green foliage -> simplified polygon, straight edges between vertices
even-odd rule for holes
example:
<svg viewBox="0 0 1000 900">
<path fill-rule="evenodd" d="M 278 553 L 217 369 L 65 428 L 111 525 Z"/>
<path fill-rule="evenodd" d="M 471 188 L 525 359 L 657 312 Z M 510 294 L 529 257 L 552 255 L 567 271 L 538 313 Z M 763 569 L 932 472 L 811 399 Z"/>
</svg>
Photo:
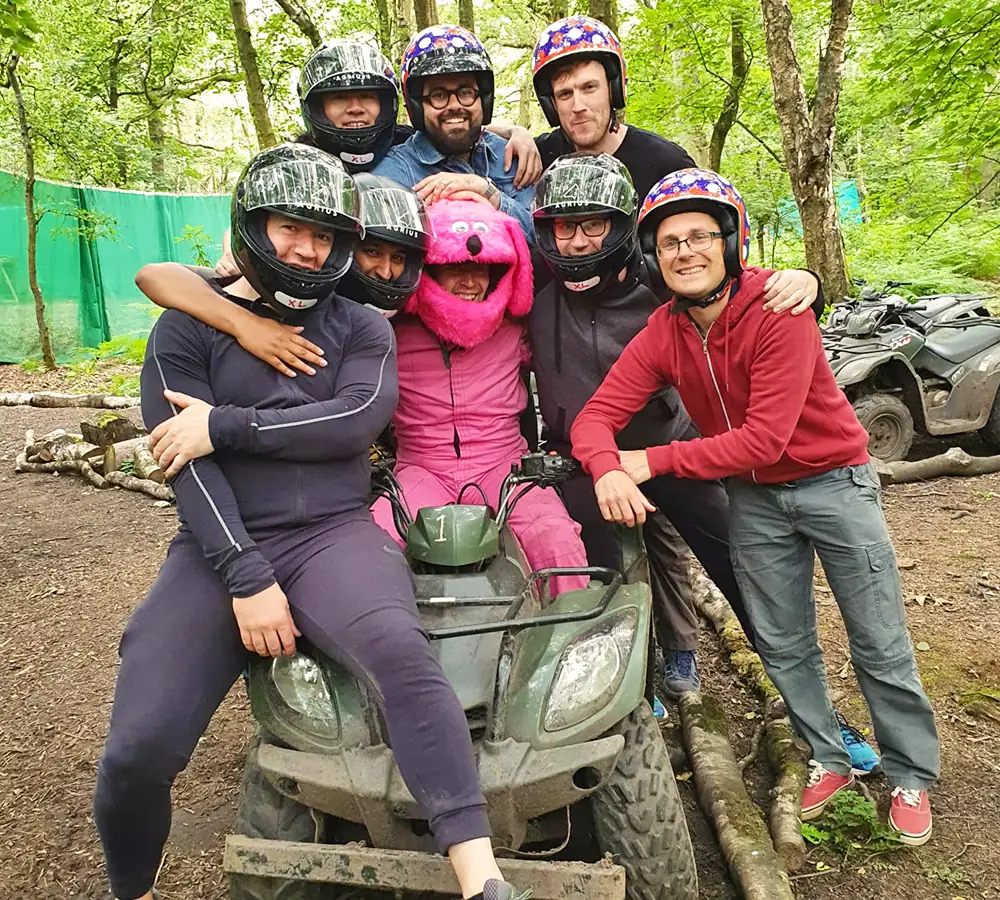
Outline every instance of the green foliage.
<svg viewBox="0 0 1000 900">
<path fill-rule="evenodd" d="M 860 850 L 878 854 L 892 852 L 905 848 L 895 831 L 879 821 L 876 806 L 854 791 L 842 791 L 831 800 L 820 819 L 822 826 L 804 822 L 801 827 L 803 838 L 814 846 L 827 847 L 846 859 L 853 851 Z"/>
<path fill-rule="evenodd" d="M 19 364 L 23 371 L 30 374 L 36 374 L 45 371 L 45 366 L 40 356 L 26 358 Z"/>
<path fill-rule="evenodd" d="M 39 28 L 39 24 L 24 0 L 0 0 L 0 54 L 4 55 L 11 50 L 22 54 L 28 52 L 32 46 Z"/>
<path fill-rule="evenodd" d="M 191 245 L 192 257 L 195 265 L 202 266 L 212 266 L 214 262 L 207 253 L 205 249 L 213 247 L 214 241 L 201 225 L 194 226 L 185 225 L 183 233 L 178 237 L 174 237 L 174 242 L 178 244 L 187 243 Z"/>
<path fill-rule="evenodd" d="M 140 376 L 137 374 L 116 374 L 111 377 L 111 394 L 118 396 L 139 396 L 140 392 Z"/>
</svg>

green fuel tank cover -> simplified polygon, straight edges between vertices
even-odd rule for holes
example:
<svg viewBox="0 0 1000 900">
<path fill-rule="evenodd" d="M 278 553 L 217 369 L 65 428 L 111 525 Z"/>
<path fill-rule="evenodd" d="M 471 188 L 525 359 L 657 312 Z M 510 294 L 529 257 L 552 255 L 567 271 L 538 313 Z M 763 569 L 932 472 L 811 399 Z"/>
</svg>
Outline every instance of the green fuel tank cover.
<svg viewBox="0 0 1000 900">
<path fill-rule="evenodd" d="M 499 552 L 499 533 L 496 523 L 486 506 L 452 504 L 421 509 L 407 531 L 407 550 L 411 558 L 428 564 L 449 567 L 462 567 L 490 559 Z"/>
</svg>

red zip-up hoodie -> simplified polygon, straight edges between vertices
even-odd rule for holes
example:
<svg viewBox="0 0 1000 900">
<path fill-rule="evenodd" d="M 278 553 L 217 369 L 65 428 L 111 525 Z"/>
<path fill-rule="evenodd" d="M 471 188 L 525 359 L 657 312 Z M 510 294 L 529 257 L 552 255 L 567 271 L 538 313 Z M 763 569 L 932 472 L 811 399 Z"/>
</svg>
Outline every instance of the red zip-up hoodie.
<svg viewBox="0 0 1000 900">
<path fill-rule="evenodd" d="M 647 448 L 652 476 L 670 473 L 682 478 L 705 479 L 733 476 L 762 483 L 781 483 L 868 461 L 868 436 L 836 382 L 823 350 L 821 336 L 812 316 L 777 315 L 763 309 L 763 288 L 772 271 L 750 268 L 740 278 L 739 287 L 705 337 L 687 314 L 674 314 L 672 302 L 654 312 L 645 327 L 628 345 L 600 387 L 575 420 L 571 432 L 573 452 L 595 481 L 611 470 L 622 469 L 614 437 L 650 397 L 668 383 L 676 386 L 687 410 L 704 437 Z"/>
</svg>

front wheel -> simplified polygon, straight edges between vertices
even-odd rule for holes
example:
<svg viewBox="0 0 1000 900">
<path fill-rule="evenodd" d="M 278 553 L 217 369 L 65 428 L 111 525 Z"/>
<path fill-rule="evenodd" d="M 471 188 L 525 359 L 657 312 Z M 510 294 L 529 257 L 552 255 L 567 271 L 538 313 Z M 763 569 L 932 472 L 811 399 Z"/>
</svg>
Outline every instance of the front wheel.
<svg viewBox="0 0 1000 900">
<path fill-rule="evenodd" d="M 320 843 L 323 839 L 323 816 L 282 794 L 268 781 L 257 762 L 257 752 L 261 744 L 271 742 L 266 732 L 260 731 L 248 749 L 238 806 L 236 832 L 249 837 L 305 843 Z M 229 900 L 326 900 L 322 885 L 296 880 L 277 879 L 237 874 L 230 874 Z"/>
<path fill-rule="evenodd" d="M 914 424 L 912 415 L 909 409 L 901 399 L 891 394 L 877 393 L 859 397 L 853 402 L 853 407 L 860 422 L 869 434 L 868 450 L 871 456 L 884 462 L 891 462 L 906 459 L 914 438 Z"/>
<path fill-rule="evenodd" d="M 615 728 L 615 732 L 625 736 L 625 746 L 609 778 L 590 798 L 597 840 L 602 853 L 609 853 L 627 872 L 626 893 L 628 900 L 698 900 L 698 886 L 694 855 L 682 805 L 665 743 L 649 704 L 644 699 L 635 711 Z"/>
<path fill-rule="evenodd" d="M 1000 451 L 1000 390 L 999 388 L 994 398 L 990 414 L 985 425 L 981 428 L 979 432 L 985 443 L 994 451 Z"/>
</svg>

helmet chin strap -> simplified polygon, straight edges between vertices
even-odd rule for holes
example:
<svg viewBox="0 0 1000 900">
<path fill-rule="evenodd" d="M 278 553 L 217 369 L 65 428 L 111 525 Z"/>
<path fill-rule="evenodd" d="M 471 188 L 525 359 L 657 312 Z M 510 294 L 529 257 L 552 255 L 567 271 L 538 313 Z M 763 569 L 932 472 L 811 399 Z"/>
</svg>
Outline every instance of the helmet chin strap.
<svg viewBox="0 0 1000 900">
<path fill-rule="evenodd" d="M 687 297 L 675 294 L 677 306 L 682 310 L 695 306 L 701 308 L 705 308 L 719 301 L 730 288 L 735 283 L 737 279 L 727 274 L 717 287 L 708 293 L 698 297 Z"/>
</svg>

